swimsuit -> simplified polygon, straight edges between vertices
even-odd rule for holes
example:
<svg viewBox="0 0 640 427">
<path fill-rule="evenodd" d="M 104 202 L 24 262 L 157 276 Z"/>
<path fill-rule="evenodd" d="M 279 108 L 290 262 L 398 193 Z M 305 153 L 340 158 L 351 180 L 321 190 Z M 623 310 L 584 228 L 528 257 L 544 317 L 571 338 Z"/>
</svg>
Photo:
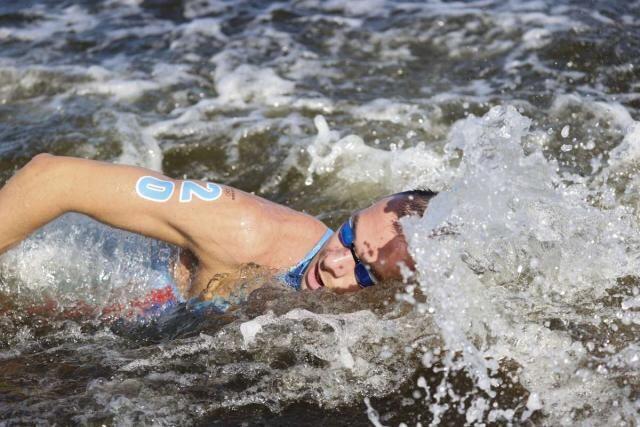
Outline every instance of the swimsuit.
<svg viewBox="0 0 640 427">
<path fill-rule="evenodd" d="M 285 284 L 296 290 L 300 290 L 304 274 L 312 259 L 313 259 L 333 233 L 332 229 L 327 229 L 327 230 L 321 239 L 317 243 L 298 264 L 290 269 L 285 273 L 277 277 Z"/>
<path fill-rule="evenodd" d="M 190 311 L 201 312 L 211 310 L 217 312 L 225 312 L 231 304 L 230 301 L 221 297 L 217 297 L 210 301 L 201 301 L 196 298 L 186 301 L 180 292 L 168 271 L 163 271 L 151 283 L 152 290 L 142 299 L 134 302 L 132 305 L 140 308 L 143 317 L 156 316 L 170 308 L 182 303 L 186 302 Z M 328 228 L 323 236 L 301 261 L 284 273 L 275 276 L 286 285 L 295 290 L 300 290 L 304 274 L 310 263 L 334 232 Z"/>
</svg>

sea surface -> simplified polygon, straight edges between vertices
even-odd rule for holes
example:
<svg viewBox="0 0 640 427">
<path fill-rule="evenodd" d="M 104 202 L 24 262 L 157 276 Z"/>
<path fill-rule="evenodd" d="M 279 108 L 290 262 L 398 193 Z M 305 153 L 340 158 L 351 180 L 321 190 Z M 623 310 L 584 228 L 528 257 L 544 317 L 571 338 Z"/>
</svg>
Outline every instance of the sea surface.
<svg viewBox="0 0 640 427">
<path fill-rule="evenodd" d="M 5 0 L 0 3 L 0 184 L 42 151 L 147 167 L 177 178 L 201 179 L 230 185 L 310 213 L 334 228 L 356 210 L 387 194 L 418 187 L 439 191 L 423 217 L 402 220 L 418 268 L 413 278 L 344 296 L 323 291 L 295 293 L 266 276 L 248 274 L 244 280 L 264 285 L 226 313 L 197 316 L 184 305 L 144 321 L 120 313 L 132 301 L 144 296 L 176 253 L 176 248 L 102 225 L 75 213 L 61 217 L 0 258 L 0 425 L 426 426 L 431 425 L 637 425 L 640 421 L 640 105 L 640 1 L 502 0 L 453 1 L 329 0 L 244 1 L 240 0 Z"/>
</svg>

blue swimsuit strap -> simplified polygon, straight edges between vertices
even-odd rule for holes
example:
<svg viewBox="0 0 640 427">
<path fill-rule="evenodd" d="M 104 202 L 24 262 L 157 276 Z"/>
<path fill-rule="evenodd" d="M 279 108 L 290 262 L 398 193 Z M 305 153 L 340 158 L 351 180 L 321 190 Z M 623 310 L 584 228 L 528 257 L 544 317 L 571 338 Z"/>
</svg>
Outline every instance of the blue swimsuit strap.
<svg viewBox="0 0 640 427">
<path fill-rule="evenodd" d="M 330 228 L 325 233 L 322 237 L 300 262 L 285 273 L 279 277 L 284 283 L 296 290 L 300 290 L 304 274 L 311 261 L 325 244 L 328 239 L 332 236 L 333 232 Z"/>
</svg>

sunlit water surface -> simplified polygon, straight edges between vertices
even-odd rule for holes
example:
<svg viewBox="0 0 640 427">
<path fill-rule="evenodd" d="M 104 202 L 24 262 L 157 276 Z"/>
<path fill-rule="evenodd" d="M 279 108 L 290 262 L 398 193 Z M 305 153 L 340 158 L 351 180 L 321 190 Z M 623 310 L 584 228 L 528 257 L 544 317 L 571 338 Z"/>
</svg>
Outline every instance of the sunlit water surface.
<svg viewBox="0 0 640 427">
<path fill-rule="evenodd" d="M 52 223 L 0 259 L 0 423 L 115 425 L 416 425 L 445 424 L 634 425 L 640 416 L 640 231 L 638 214 L 640 183 L 640 38 L 640 2 L 517 1 L 407 2 L 378 0 L 265 2 L 200 0 L 27 1 L 0 4 L 0 180 L 4 182 L 36 153 L 47 152 L 151 167 L 174 177 L 198 178 L 228 184 L 311 213 L 335 227 L 353 210 L 391 192 L 423 186 L 440 191 L 424 218 L 402 221 L 419 269 L 412 280 L 341 297 L 328 292 L 294 293 L 266 276 L 248 274 L 243 280 L 265 285 L 227 313 L 198 316 L 182 305 L 156 319 L 141 321 L 109 311 L 144 295 L 176 249 L 106 227 L 74 214 Z"/>
</svg>

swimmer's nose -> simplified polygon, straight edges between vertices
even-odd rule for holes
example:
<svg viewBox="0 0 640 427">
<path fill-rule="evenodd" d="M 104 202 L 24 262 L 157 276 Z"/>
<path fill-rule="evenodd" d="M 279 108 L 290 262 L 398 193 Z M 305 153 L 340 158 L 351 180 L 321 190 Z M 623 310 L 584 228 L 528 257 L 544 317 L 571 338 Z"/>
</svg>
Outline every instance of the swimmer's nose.
<svg viewBox="0 0 640 427">
<path fill-rule="evenodd" d="M 352 272 L 353 268 L 353 258 L 350 251 L 346 248 L 342 248 L 331 251 L 323 260 L 322 265 L 323 269 L 327 271 L 336 278 L 340 278 L 346 275 L 350 270 L 350 263 Z"/>
</svg>

